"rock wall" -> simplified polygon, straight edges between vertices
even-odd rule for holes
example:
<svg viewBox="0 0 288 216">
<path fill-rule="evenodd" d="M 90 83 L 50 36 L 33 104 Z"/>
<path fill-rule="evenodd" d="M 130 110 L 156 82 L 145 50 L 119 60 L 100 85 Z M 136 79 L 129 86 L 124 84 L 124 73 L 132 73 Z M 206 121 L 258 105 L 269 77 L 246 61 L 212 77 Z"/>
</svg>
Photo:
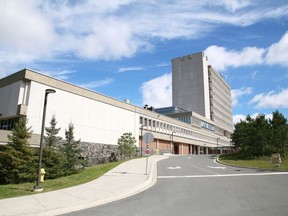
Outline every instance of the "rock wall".
<svg viewBox="0 0 288 216">
<path fill-rule="evenodd" d="M 81 156 L 82 158 L 85 162 L 87 166 L 90 166 L 103 163 L 112 162 L 117 160 L 120 159 L 117 152 L 118 152 L 118 145 L 101 144 L 95 143 L 88 143 L 82 142 L 81 141 L 80 146 L 82 150 Z"/>
</svg>

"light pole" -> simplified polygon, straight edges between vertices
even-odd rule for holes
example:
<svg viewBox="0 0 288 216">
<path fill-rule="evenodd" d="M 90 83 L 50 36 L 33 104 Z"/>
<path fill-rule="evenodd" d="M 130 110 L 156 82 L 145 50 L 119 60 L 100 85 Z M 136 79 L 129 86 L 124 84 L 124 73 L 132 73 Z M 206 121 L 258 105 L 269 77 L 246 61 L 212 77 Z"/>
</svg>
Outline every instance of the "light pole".
<svg viewBox="0 0 288 216">
<path fill-rule="evenodd" d="M 43 142 L 44 132 L 45 124 L 46 110 L 47 102 L 47 98 L 48 94 L 57 92 L 53 89 L 46 89 L 45 92 L 44 105 L 43 109 L 42 124 L 40 139 L 39 153 L 38 168 L 37 183 L 35 187 L 34 185 L 34 191 L 39 192 L 43 190 L 44 189 L 40 186 L 41 168 L 42 160 Z"/>
<path fill-rule="evenodd" d="M 219 136 L 217 139 L 217 155 L 219 150 L 218 147 L 218 141 L 220 138 Z"/>
<path fill-rule="evenodd" d="M 141 126 L 141 150 L 140 157 L 144 156 L 143 155 L 143 127 L 147 126 L 145 124 Z"/>
<path fill-rule="evenodd" d="M 172 131 L 171 139 L 172 138 L 171 147 L 172 155 L 174 151 L 174 145 L 173 141 L 174 143 L 173 139 L 175 131 Z"/>
</svg>

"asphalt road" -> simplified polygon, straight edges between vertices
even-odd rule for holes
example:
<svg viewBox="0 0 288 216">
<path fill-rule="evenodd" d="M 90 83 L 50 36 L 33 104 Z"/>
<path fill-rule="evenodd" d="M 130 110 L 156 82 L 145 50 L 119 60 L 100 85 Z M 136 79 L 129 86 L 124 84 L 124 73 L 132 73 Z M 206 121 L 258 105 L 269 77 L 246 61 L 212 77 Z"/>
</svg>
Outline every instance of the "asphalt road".
<svg viewBox="0 0 288 216">
<path fill-rule="evenodd" d="M 112 203 L 80 211 L 67 214 L 65 215 L 82 216 L 94 215 L 105 216 L 131 216 L 176 216 L 184 215 L 203 216 L 276 216 L 288 216 L 288 173 L 282 173 L 252 169 L 245 169 L 226 166 L 215 163 L 213 156 L 196 156 L 177 156 L 158 162 L 158 181 L 154 186 L 143 192 L 129 198 Z"/>
</svg>

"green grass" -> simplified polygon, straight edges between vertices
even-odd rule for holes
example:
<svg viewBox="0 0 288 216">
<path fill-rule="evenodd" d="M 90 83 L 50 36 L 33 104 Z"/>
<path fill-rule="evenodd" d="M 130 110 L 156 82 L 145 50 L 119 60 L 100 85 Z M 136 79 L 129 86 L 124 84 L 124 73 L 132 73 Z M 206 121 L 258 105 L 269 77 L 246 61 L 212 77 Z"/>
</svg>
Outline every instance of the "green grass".
<svg viewBox="0 0 288 216">
<path fill-rule="evenodd" d="M 97 165 L 92 167 L 89 167 L 80 172 L 80 173 L 69 176 L 59 178 L 51 180 L 45 180 L 45 182 L 40 185 L 45 189 L 40 193 L 61 189 L 82 184 L 96 179 L 100 177 L 113 168 L 124 162 L 125 161 L 117 161 L 119 162 L 114 162 L 106 164 Z M 18 184 L 0 185 L 0 199 L 2 199 L 20 196 L 29 195 L 35 194 L 37 192 L 33 192 L 33 188 L 36 183 L 21 183 L 23 184 Z"/>
<path fill-rule="evenodd" d="M 234 156 L 222 155 L 219 157 L 219 161 L 229 165 L 233 165 L 243 167 L 252 168 L 269 169 L 277 171 L 288 171 L 288 160 L 283 158 L 281 159 L 282 161 L 280 167 L 276 167 L 273 163 L 272 165 L 271 157 L 262 157 L 250 160 L 246 159 L 247 160 L 234 158 L 232 157 Z"/>
</svg>

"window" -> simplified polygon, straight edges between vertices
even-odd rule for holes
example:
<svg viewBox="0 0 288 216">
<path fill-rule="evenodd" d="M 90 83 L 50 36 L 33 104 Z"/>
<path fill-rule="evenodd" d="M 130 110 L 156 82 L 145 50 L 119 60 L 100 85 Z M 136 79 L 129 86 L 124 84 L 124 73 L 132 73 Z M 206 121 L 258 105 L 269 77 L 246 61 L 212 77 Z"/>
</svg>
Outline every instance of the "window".
<svg viewBox="0 0 288 216">
<path fill-rule="evenodd" d="M 214 131 L 214 126 L 208 123 L 201 121 L 201 127 L 206 129 Z"/>
<path fill-rule="evenodd" d="M 11 130 L 13 129 L 15 124 L 19 119 L 17 116 L 16 118 L 6 119 L 0 120 L 0 130 Z"/>
</svg>

